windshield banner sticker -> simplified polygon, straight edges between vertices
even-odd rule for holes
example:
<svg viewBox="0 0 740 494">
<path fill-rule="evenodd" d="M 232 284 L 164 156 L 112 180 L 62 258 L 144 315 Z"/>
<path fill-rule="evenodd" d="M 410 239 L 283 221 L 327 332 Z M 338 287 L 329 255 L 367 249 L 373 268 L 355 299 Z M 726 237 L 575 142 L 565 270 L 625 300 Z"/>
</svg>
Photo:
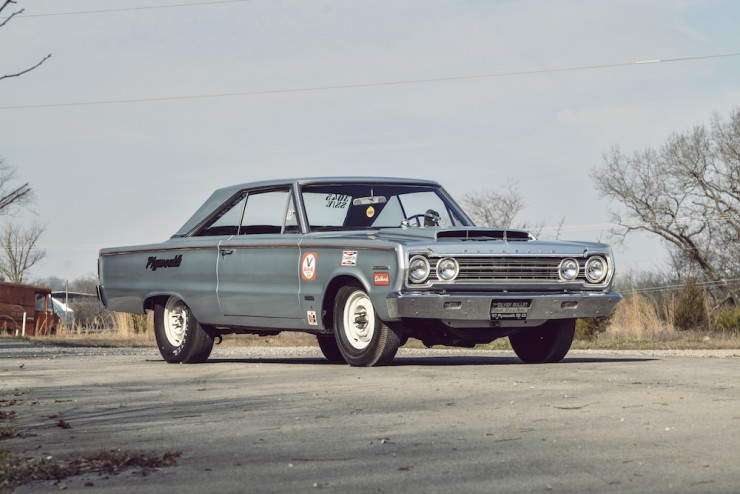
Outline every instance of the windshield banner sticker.
<svg viewBox="0 0 740 494">
<path fill-rule="evenodd" d="M 317 254 L 313 252 L 308 252 L 303 255 L 301 266 L 302 279 L 306 281 L 312 281 L 316 279 Z"/>
<path fill-rule="evenodd" d="M 329 208 L 345 209 L 348 205 L 351 198 L 349 195 L 339 194 L 330 194 L 326 196 L 326 207 Z"/>
<path fill-rule="evenodd" d="M 357 251 L 343 251 L 342 255 L 341 266 L 356 266 L 357 262 L 357 258 L 358 254 Z"/>
</svg>

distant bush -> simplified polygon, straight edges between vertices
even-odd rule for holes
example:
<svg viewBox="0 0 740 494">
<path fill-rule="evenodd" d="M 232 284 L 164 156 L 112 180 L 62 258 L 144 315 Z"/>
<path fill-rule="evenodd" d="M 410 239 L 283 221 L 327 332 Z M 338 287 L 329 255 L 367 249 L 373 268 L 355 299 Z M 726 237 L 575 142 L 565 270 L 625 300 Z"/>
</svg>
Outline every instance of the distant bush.
<svg viewBox="0 0 740 494">
<path fill-rule="evenodd" d="M 736 335 L 740 335 L 740 307 L 736 306 L 718 309 L 713 315 L 713 328 L 717 331 L 724 333 L 733 333 Z"/>
<path fill-rule="evenodd" d="M 673 315 L 673 325 L 678 330 L 700 330 L 707 329 L 709 325 L 710 315 L 707 299 L 707 293 L 697 285 L 696 279 L 689 279 L 684 285 L 677 297 Z"/>
<path fill-rule="evenodd" d="M 611 317 L 599 317 L 597 318 L 591 318 L 577 319 L 576 324 L 576 328 L 575 339 L 579 340 L 590 341 L 596 340 L 598 336 L 607 330 L 611 324 Z"/>
</svg>

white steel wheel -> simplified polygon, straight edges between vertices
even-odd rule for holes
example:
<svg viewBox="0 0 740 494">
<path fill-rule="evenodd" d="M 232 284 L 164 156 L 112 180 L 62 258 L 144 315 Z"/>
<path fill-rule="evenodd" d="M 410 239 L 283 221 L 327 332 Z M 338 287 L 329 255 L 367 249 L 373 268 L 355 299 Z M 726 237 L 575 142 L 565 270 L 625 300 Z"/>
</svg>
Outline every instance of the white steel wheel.
<svg viewBox="0 0 740 494">
<path fill-rule="evenodd" d="M 400 345 L 401 337 L 398 331 L 387 326 L 378 316 L 375 311 L 370 298 L 364 290 L 358 286 L 350 285 L 339 288 L 334 301 L 334 329 L 338 348 L 345 361 L 350 365 L 367 367 L 386 364 L 392 361 Z"/>
<path fill-rule="evenodd" d="M 168 341 L 172 346 L 177 347 L 183 343 L 188 325 L 188 320 L 191 316 L 188 308 L 182 301 L 174 297 L 170 297 L 164 309 L 164 329 L 165 335 Z"/>
<path fill-rule="evenodd" d="M 374 335 L 375 325 L 375 313 L 370 299 L 363 291 L 357 290 L 350 294 L 346 302 L 343 313 L 343 329 L 348 342 L 354 348 L 358 350 L 365 350 L 370 344 Z"/>
<path fill-rule="evenodd" d="M 172 296 L 163 303 L 159 302 L 154 305 L 154 317 L 155 335 L 161 355 L 168 363 L 198 363 L 207 361 L 213 347 L 214 341 L 213 332 L 207 332 L 198 322 L 185 302 L 176 297 Z"/>
</svg>

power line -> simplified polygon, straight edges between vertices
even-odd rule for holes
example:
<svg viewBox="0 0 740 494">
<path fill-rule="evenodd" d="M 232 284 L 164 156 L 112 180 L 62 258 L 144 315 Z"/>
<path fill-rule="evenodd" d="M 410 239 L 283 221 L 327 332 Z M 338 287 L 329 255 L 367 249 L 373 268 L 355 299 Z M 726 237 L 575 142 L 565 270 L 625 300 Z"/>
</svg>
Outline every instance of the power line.
<svg viewBox="0 0 740 494">
<path fill-rule="evenodd" d="M 667 285 L 650 287 L 632 288 L 628 288 L 622 291 L 622 293 L 646 293 L 668 291 L 677 291 L 682 289 L 686 286 L 683 284 L 675 284 L 673 285 Z M 740 285 L 740 278 L 735 278 L 726 280 L 714 281 L 696 282 L 694 286 L 708 288 L 724 286 L 736 286 Z"/>
<path fill-rule="evenodd" d="M 16 19 L 27 18 L 61 16 L 77 15 L 136 11 L 163 9 L 187 7 L 222 4 L 251 2 L 253 0 L 213 0 L 211 1 L 203 1 L 192 3 L 171 4 L 139 7 L 128 7 L 107 9 L 80 11 L 61 12 L 53 13 L 29 14 L 16 15 Z M 4 19 L 8 17 L 0 17 L 0 19 Z"/>
<path fill-rule="evenodd" d="M 341 84 L 309 87 L 214 93 L 194 95 L 148 97 L 125 99 L 115 99 L 62 103 L 33 104 L 25 105 L 0 106 L 0 110 L 8 110 L 42 108 L 106 105 L 141 103 L 186 100 L 279 94 L 367 88 L 446 82 L 534 75 L 541 74 L 593 70 L 662 63 L 673 63 L 722 58 L 736 57 L 740 56 L 740 52 L 733 53 L 651 60 L 606 64 L 591 65 L 523 71 L 518 71 L 432 78 L 348 84 Z"/>
<path fill-rule="evenodd" d="M 612 222 L 587 224 L 552 226 L 543 226 L 540 230 L 544 232 L 569 232 L 598 230 L 608 228 L 635 228 L 646 227 L 662 223 L 656 220 L 655 222 L 627 222 L 622 224 Z M 678 226 L 714 222 L 719 222 L 728 223 L 732 220 L 736 219 L 736 215 L 728 214 L 693 216 L 681 216 L 674 218 L 673 223 Z"/>
</svg>

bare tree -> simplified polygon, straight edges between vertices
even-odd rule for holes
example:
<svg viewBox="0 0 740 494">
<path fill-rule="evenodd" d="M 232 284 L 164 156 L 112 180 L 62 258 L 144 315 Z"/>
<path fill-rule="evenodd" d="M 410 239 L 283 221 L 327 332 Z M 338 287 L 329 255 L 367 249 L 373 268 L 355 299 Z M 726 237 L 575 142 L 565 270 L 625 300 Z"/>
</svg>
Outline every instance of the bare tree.
<svg viewBox="0 0 740 494">
<path fill-rule="evenodd" d="M 28 183 L 19 186 L 13 183 L 16 178 L 15 173 L 15 168 L 6 164 L 0 156 L 0 216 L 7 214 L 10 210 L 10 206 L 14 205 L 18 206 L 28 204 L 33 198 L 32 191 Z"/>
<path fill-rule="evenodd" d="M 503 187 L 503 192 L 498 192 L 490 189 L 466 194 L 462 201 L 464 208 L 474 222 L 481 226 L 488 226 L 502 228 L 510 228 L 516 216 L 524 207 L 524 202 L 516 184 L 509 181 Z"/>
<path fill-rule="evenodd" d="M 509 180 L 502 185 L 503 191 L 499 192 L 490 189 L 468 193 L 463 197 L 462 202 L 464 209 L 475 223 L 480 226 L 487 226 L 499 228 L 512 228 L 517 216 L 525 206 L 524 201 L 519 190 L 518 184 Z M 544 223 L 529 225 L 525 222 L 522 222 L 514 228 L 531 231 L 536 237 L 541 233 Z"/>
<path fill-rule="evenodd" d="M 11 20 L 16 16 L 24 13 L 24 8 L 16 11 L 5 17 L 1 17 L 4 10 L 11 4 L 17 4 L 17 0 L 0 0 L 0 28 L 4 27 Z M 0 76 L 0 80 L 8 78 L 17 77 L 27 73 L 35 69 L 41 65 L 52 56 L 48 54 L 37 63 L 31 67 L 12 73 Z"/>
<path fill-rule="evenodd" d="M 29 269 L 45 257 L 45 251 L 37 247 L 38 240 L 43 231 L 43 227 L 35 224 L 27 228 L 20 224 L 7 223 L 0 233 L 0 279 L 17 283 L 22 283 L 25 275 Z"/>
<path fill-rule="evenodd" d="M 625 154 L 616 146 L 604 156 L 604 166 L 591 172 L 594 183 L 604 196 L 621 203 L 622 209 L 613 214 L 615 222 L 621 226 L 617 233 L 623 236 L 641 230 L 657 235 L 667 243 L 673 264 L 679 266 L 679 274 L 697 276 L 708 284 L 718 303 L 732 303 L 738 299 L 740 272 L 740 107 L 730 112 L 728 122 L 715 113 L 709 127 L 699 125 L 686 132 L 672 134 L 660 149 L 649 148 L 629 155 Z"/>
<path fill-rule="evenodd" d="M 35 224 L 27 228 L 13 223 L 6 223 L 0 234 L 0 280 L 6 279 L 13 282 L 22 282 L 25 274 L 31 267 L 45 257 L 45 251 L 36 247 L 39 238 L 43 231 L 43 227 Z M 15 168 L 7 164 L 0 157 L 0 216 L 11 214 L 13 210 L 10 206 L 21 206 L 26 205 L 33 200 L 33 193 L 28 183 L 20 185 L 13 183 L 16 179 Z M 18 0 L 0 0 L 0 28 L 4 27 L 15 17 L 24 13 L 24 8 L 6 15 L 2 15 L 11 4 L 17 4 Z M 0 76 L 0 80 L 20 76 L 37 68 L 50 58 L 52 54 L 48 54 L 34 65 L 19 71 Z"/>
</svg>

